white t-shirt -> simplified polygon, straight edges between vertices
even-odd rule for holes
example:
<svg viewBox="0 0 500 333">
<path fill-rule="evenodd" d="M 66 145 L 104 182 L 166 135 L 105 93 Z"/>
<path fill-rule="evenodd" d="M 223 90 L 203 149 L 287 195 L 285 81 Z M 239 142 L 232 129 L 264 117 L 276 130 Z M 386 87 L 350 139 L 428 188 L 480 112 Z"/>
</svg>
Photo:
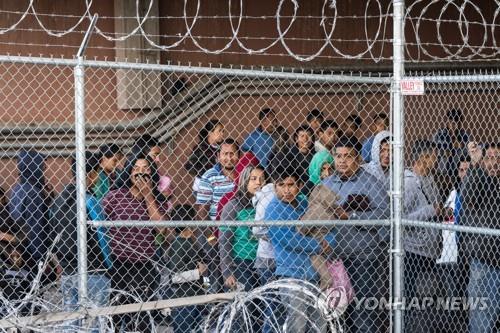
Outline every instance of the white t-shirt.
<svg viewBox="0 0 500 333">
<path fill-rule="evenodd" d="M 264 186 L 260 191 L 256 193 L 252 200 L 254 206 L 256 211 L 255 218 L 256 221 L 264 221 L 265 212 L 267 207 L 271 201 L 275 197 L 274 186 L 272 183 Z M 273 259 L 275 258 L 273 246 L 267 237 L 268 229 L 267 227 L 253 227 L 252 230 L 253 234 L 259 238 L 259 242 L 257 252 L 257 257 L 269 259 Z"/>
<path fill-rule="evenodd" d="M 436 261 L 438 264 L 443 263 L 456 263 L 458 255 L 458 248 L 456 236 L 456 232 L 449 230 L 442 230 L 443 244 L 443 248 L 441 256 Z M 455 209 L 455 202 L 457 194 L 457 190 L 453 190 L 446 201 L 445 207 Z M 448 221 L 442 222 L 448 224 L 455 224 L 455 220 L 454 218 Z"/>
</svg>

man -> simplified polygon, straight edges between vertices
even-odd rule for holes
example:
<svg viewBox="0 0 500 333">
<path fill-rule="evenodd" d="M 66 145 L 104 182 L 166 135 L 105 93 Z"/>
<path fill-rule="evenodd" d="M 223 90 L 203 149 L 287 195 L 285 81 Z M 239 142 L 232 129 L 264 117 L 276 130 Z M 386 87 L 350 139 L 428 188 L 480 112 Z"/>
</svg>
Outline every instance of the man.
<svg viewBox="0 0 500 333">
<path fill-rule="evenodd" d="M 322 112 L 318 109 L 312 109 L 308 114 L 306 118 L 307 125 L 313 130 L 315 138 L 318 139 L 320 130 L 322 125 L 324 121 L 324 116 Z"/>
<path fill-rule="evenodd" d="M 460 156 L 461 156 L 466 154 L 466 145 L 469 141 L 469 136 L 463 128 L 463 116 L 460 109 L 451 109 L 447 114 L 447 120 L 444 128 L 438 130 L 434 137 L 434 141 L 437 145 L 438 151 L 438 159 L 437 170 L 439 174 L 445 177 L 443 185 L 447 184 L 451 185 L 455 184 L 457 170 Z"/>
<path fill-rule="evenodd" d="M 433 221 L 442 220 L 446 214 L 439 200 L 438 190 L 432 175 L 437 160 L 435 143 L 425 140 L 418 140 L 412 146 L 412 168 L 404 171 L 404 190 L 403 215 L 405 219 L 420 221 Z M 406 297 L 409 303 L 412 299 L 436 296 L 438 283 L 437 278 L 436 259 L 441 255 L 442 233 L 436 228 L 412 227 L 406 227 L 403 233 L 403 246 L 405 251 L 404 264 L 405 278 L 404 282 Z M 431 318 L 430 309 L 424 309 L 428 311 L 408 311 L 405 317 L 407 332 L 420 331 L 431 331 L 434 324 Z M 428 290 L 423 294 L 423 289 Z"/>
<path fill-rule="evenodd" d="M 15 223 L 26 236 L 27 242 L 26 253 L 23 254 L 37 261 L 45 257 L 51 240 L 49 238 L 51 231 L 48 221 L 49 215 L 49 196 L 46 190 L 46 184 L 44 175 L 45 163 L 45 156 L 33 150 L 26 150 L 20 152 L 18 156 L 18 161 L 19 181 L 12 190 L 9 202 L 9 208 L 11 216 Z"/>
<path fill-rule="evenodd" d="M 284 150 L 275 155 L 268 168 L 268 172 L 274 179 L 274 171 L 278 169 L 281 166 L 287 166 L 294 167 L 297 174 L 304 185 L 308 179 L 308 169 L 314 153 L 313 144 L 313 138 L 314 134 L 312 129 L 307 125 L 300 125 L 295 132 L 293 138 L 295 144 L 287 150 Z"/>
<path fill-rule="evenodd" d="M 76 185 L 74 181 L 65 187 L 63 191 L 58 195 L 51 207 L 52 214 L 51 219 L 51 224 L 59 235 L 61 232 L 61 240 L 56 247 L 56 252 L 63 271 L 61 279 L 61 291 L 63 296 L 64 310 L 73 311 L 77 309 L 79 304 L 78 293 L 78 256 L 77 233 L 77 198 Z M 88 227 L 87 231 L 88 267 L 88 276 L 89 300 L 94 306 L 106 306 L 109 300 L 111 284 L 106 272 L 111 268 L 111 263 L 107 237 L 104 230 Z M 85 157 L 86 163 L 85 167 L 87 188 L 86 201 L 88 220 L 104 220 L 104 215 L 101 206 L 92 193 L 92 189 L 98 178 L 99 160 L 93 153 L 86 152 Z M 97 322 L 92 322 L 92 332 L 99 332 L 99 326 Z M 72 175 L 76 177 L 76 162 L 73 157 L 72 166 Z"/>
<path fill-rule="evenodd" d="M 373 122 L 371 128 L 372 135 L 368 138 L 367 138 L 363 144 L 362 151 L 362 157 L 365 162 L 368 163 L 371 161 L 372 155 L 371 155 L 374 138 L 377 134 L 383 131 L 387 131 L 389 127 L 389 119 L 386 113 L 377 113 L 373 119 Z"/>
<path fill-rule="evenodd" d="M 362 159 L 360 155 L 361 146 L 354 137 L 341 137 L 335 146 L 334 153 L 334 160 L 336 173 L 323 181 L 323 184 L 339 196 L 337 213 L 339 217 L 346 218 L 353 220 L 388 219 L 390 214 L 389 205 L 389 198 L 384 188 L 384 184 L 364 170 L 361 166 Z M 343 259 L 358 299 L 365 297 L 374 297 L 378 299 L 387 296 L 387 287 L 384 280 L 388 273 L 388 243 L 390 239 L 389 227 L 379 227 L 342 225 L 336 228 L 338 245 L 335 249 L 339 256 Z M 376 310 L 370 310 L 362 307 L 349 307 L 347 317 L 352 320 L 353 332 L 383 332 L 384 311 Z"/>
<path fill-rule="evenodd" d="M 354 114 L 350 114 L 344 121 L 341 125 L 342 133 L 343 131 L 343 136 L 349 137 L 356 136 L 357 138 L 357 133 L 360 128 L 362 125 L 362 118 L 359 116 Z"/>
<path fill-rule="evenodd" d="M 197 220 L 216 220 L 217 214 L 217 209 L 220 199 L 227 193 L 233 191 L 235 185 L 234 181 L 236 176 L 235 167 L 239 158 L 239 148 L 236 142 L 232 139 L 225 139 L 220 145 L 220 149 L 217 156 L 217 164 L 213 167 L 205 172 L 200 180 L 198 192 L 196 194 L 196 201 L 195 205 L 197 212 Z M 220 280 L 220 270 L 217 262 L 213 259 L 218 257 L 218 252 L 215 235 L 213 229 L 204 228 L 195 230 L 197 246 L 205 251 L 207 262 L 210 262 L 209 267 L 209 274 L 211 279 L 213 289 L 216 293 L 221 290 L 222 284 Z"/>
<path fill-rule="evenodd" d="M 448 297 L 466 297 L 467 276 L 469 271 L 468 264 L 468 254 L 463 251 L 463 246 L 461 246 L 463 235 L 454 231 L 448 230 L 442 230 L 443 245 L 441 255 L 436 262 L 439 279 L 442 283 L 444 288 L 444 294 Z M 462 224 L 461 218 L 463 214 L 462 203 L 462 196 L 460 188 L 460 184 L 465 177 L 470 166 L 471 161 L 470 156 L 461 156 L 458 173 L 460 182 L 451 192 L 444 206 L 454 212 L 442 223 L 459 225 Z M 451 330 L 455 332 L 467 332 L 466 317 L 466 311 L 461 309 L 457 311 L 449 312 L 443 314 L 443 323 Z"/>
<path fill-rule="evenodd" d="M 259 113 L 258 117 L 259 121 L 259 125 L 257 129 L 250 133 L 244 141 L 242 147 L 242 151 L 245 152 L 251 151 L 256 156 L 263 167 L 267 167 L 269 160 L 269 155 L 271 154 L 274 143 L 273 133 L 278 125 L 275 112 L 273 109 L 267 108 L 263 108 Z"/>
<path fill-rule="evenodd" d="M 318 134 L 315 141 L 314 146 L 316 152 L 325 151 L 330 151 L 333 147 L 338 138 L 337 133 L 338 129 L 338 125 L 335 121 L 331 119 L 326 119 L 328 120 L 323 121 L 320 127 L 317 132 Z"/>
<path fill-rule="evenodd" d="M 387 131 L 382 131 L 375 136 L 372 143 L 371 155 L 370 162 L 363 165 L 363 168 L 370 174 L 386 185 L 386 189 L 389 190 L 390 182 L 390 172 L 391 160 L 390 156 L 391 149 L 390 145 L 391 133 Z"/>
<path fill-rule="evenodd" d="M 500 286 L 500 240 L 499 236 L 463 233 L 464 243 L 470 255 L 470 273 L 468 289 L 468 296 L 474 298 L 483 297 L 487 299 L 487 305 L 486 309 L 478 308 L 469 308 L 469 332 L 495 332 L 495 326 L 499 319 L 500 309 L 500 296 L 499 292 Z M 484 155 L 480 161 L 474 161 L 464 179 L 461 187 L 463 214 L 463 225 L 494 229 L 499 230 L 500 223 L 500 144 L 496 143 L 485 146 Z"/>
<path fill-rule="evenodd" d="M 117 168 L 120 156 L 120 148 L 115 144 L 105 144 L 99 148 L 100 166 L 100 170 L 98 179 L 94 186 L 93 191 L 95 197 L 99 200 L 103 198 L 109 191 L 113 185 L 113 183 L 115 180 L 116 176 L 115 172 Z"/>
</svg>

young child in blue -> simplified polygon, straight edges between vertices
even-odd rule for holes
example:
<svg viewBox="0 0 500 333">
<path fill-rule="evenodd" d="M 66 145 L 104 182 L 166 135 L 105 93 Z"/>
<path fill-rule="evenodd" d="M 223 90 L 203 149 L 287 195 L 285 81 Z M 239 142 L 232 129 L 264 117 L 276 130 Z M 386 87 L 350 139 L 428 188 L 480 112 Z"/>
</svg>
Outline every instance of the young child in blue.
<svg viewBox="0 0 500 333">
<path fill-rule="evenodd" d="M 279 278 L 293 278 L 307 281 L 319 285 L 319 277 L 310 260 L 311 255 L 331 252 L 336 240 L 333 233 L 326 234 L 322 242 L 299 233 L 295 226 L 272 226 L 269 230 L 269 236 L 274 248 L 276 260 L 276 268 L 275 275 Z M 265 215 L 265 220 L 299 220 L 306 210 L 308 205 L 306 197 L 300 194 L 301 184 L 300 179 L 291 167 L 284 167 L 274 172 L 276 197 L 268 204 Z M 286 307 L 286 315 L 287 327 L 290 332 L 302 333 L 312 330 L 312 324 L 321 332 L 326 332 L 326 320 L 315 306 L 306 304 L 301 297 L 294 296 L 287 292 L 281 299 L 282 304 Z M 277 317 L 282 317 L 278 325 L 282 324 L 284 318 L 278 313 Z"/>
</svg>

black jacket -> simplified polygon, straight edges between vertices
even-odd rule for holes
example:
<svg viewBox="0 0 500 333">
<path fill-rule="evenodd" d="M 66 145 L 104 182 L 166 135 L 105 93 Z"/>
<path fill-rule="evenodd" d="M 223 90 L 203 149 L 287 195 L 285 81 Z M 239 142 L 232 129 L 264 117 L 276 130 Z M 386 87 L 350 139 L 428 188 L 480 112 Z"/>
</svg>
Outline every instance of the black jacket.
<svg viewBox="0 0 500 333">
<path fill-rule="evenodd" d="M 495 229 L 500 229 L 500 182 L 499 177 L 493 177 L 488 175 L 484 169 L 472 167 L 468 172 L 462 183 L 461 190 L 463 214 L 461 220 L 461 224 L 468 226 Z M 470 253 L 471 257 L 477 259 L 486 264 L 496 267 L 500 267 L 500 237 L 477 234 L 463 233 L 464 243 L 466 253 Z"/>
</svg>

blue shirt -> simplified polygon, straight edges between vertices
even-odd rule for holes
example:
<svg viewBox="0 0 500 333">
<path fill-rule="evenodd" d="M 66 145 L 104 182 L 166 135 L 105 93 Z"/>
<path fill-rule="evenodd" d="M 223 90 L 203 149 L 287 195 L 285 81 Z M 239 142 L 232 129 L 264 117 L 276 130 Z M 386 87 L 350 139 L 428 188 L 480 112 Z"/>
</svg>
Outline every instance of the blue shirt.
<svg viewBox="0 0 500 333">
<path fill-rule="evenodd" d="M 274 140 L 271 135 L 258 129 L 256 129 L 248 135 L 244 142 L 241 149 L 245 152 L 250 151 L 256 156 L 259 161 L 261 166 L 267 167 L 269 161 L 269 157 L 271 152 L 274 145 Z"/>
<path fill-rule="evenodd" d="M 272 226 L 269 230 L 269 236 L 274 248 L 276 263 L 276 268 L 275 275 L 313 281 L 319 281 L 319 276 L 312 265 L 310 255 L 319 254 L 321 250 L 321 244 L 314 238 L 305 236 L 298 232 L 295 226 Z M 275 221 L 286 220 L 298 220 L 305 213 L 308 204 L 306 197 L 299 197 L 296 206 L 284 202 L 275 197 L 271 201 L 266 209 L 265 216 L 265 220 Z M 329 242 L 331 246 L 335 246 L 335 240 L 334 233 L 330 233 L 324 238 Z"/>
<path fill-rule="evenodd" d="M 106 228 L 102 227 L 97 227 L 97 233 L 98 241 L 100 248 L 101 248 L 105 263 L 108 268 L 112 268 L 111 252 L 110 243 L 111 239 L 107 234 Z M 91 221 L 105 221 L 105 215 L 101 205 L 98 199 L 92 195 L 87 194 L 86 198 L 86 202 L 87 212 L 88 216 Z"/>
<path fill-rule="evenodd" d="M 363 144 L 361 154 L 362 157 L 365 162 L 368 163 L 371 161 L 371 153 L 373 142 L 375 137 L 374 136 L 370 136 L 372 137 L 367 138 Z"/>
</svg>

